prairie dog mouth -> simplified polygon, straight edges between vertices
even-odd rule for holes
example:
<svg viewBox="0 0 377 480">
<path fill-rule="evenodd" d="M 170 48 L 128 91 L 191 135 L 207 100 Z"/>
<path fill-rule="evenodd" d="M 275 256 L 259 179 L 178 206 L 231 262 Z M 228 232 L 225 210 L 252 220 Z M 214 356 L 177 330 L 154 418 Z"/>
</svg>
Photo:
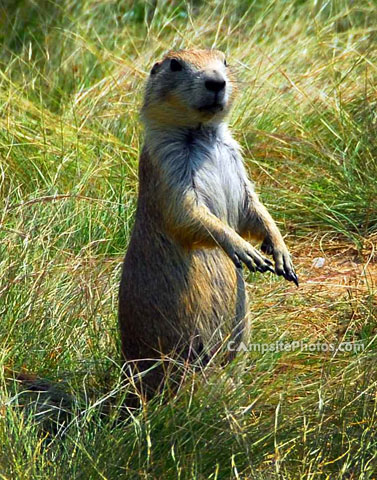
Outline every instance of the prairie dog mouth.
<svg viewBox="0 0 377 480">
<path fill-rule="evenodd" d="M 210 113 L 216 113 L 224 110 L 224 105 L 220 103 L 214 102 L 216 103 L 207 104 L 203 105 L 197 109 L 201 112 Z"/>
</svg>

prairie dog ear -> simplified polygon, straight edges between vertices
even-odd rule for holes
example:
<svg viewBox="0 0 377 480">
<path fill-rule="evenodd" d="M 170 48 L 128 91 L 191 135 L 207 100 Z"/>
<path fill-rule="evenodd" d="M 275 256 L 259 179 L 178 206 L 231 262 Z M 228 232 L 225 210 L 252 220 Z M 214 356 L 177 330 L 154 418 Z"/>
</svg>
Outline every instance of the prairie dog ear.
<svg viewBox="0 0 377 480">
<path fill-rule="evenodd" d="M 156 63 L 155 63 L 150 72 L 151 75 L 153 75 L 157 73 L 160 67 L 161 63 L 162 62 L 158 62 Z"/>
</svg>

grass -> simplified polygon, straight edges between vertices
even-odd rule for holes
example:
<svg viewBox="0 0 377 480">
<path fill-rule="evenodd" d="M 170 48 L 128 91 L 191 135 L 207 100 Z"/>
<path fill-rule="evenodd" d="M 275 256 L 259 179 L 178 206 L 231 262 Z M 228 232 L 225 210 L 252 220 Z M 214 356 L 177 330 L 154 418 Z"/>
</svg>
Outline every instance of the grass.
<svg viewBox="0 0 377 480">
<path fill-rule="evenodd" d="M 374 1 L 276 0 L 183 2 L 55 1 L 5 0 L 0 4 L 0 339 L 0 479 L 12 479 L 332 479 L 375 479 L 377 474 L 376 386 L 377 186 L 376 134 L 377 70 L 377 9 Z M 332 351 L 241 352 L 227 369 L 214 364 L 206 370 L 190 374 L 176 398 L 158 399 L 125 420 L 118 417 L 127 386 L 122 383 L 116 313 L 120 269 L 130 234 L 137 193 L 137 165 L 142 135 L 138 114 L 144 80 L 153 62 L 170 48 L 215 46 L 225 52 L 238 80 L 238 98 L 229 122 L 244 150 L 245 162 L 261 196 L 286 235 L 301 281 L 300 290 L 270 276 L 248 276 L 252 343 L 294 342 L 363 344 L 363 350 L 350 352 Z M 65 417 L 63 411 L 37 401 L 32 404 L 12 378 L 12 371 L 33 373 L 50 380 L 74 398 L 73 415 Z M 317 258 L 326 260 L 321 268 Z"/>
</svg>

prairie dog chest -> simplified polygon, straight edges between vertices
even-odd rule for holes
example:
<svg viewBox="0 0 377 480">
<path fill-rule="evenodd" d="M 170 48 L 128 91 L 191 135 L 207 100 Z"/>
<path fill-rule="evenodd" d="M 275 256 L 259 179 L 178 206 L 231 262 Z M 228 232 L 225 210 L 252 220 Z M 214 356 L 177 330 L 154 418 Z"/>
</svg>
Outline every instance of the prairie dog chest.
<svg viewBox="0 0 377 480">
<path fill-rule="evenodd" d="M 231 138 L 229 142 L 221 138 L 208 139 L 199 137 L 191 143 L 189 159 L 192 169 L 193 186 L 199 198 L 210 210 L 215 215 L 220 219 L 236 229 L 239 225 L 240 215 L 245 198 L 246 191 L 245 191 L 247 179 L 243 163 L 235 142 Z"/>
</svg>

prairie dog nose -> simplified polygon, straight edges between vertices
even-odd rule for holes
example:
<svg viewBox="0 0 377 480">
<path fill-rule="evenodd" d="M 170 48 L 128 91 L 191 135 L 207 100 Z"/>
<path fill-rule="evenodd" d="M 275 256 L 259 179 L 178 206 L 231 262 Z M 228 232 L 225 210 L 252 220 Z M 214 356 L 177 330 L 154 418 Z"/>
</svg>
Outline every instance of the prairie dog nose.
<svg viewBox="0 0 377 480">
<path fill-rule="evenodd" d="M 207 90 L 217 93 L 224 89 L 226 84 L 226 81 L 221 77 L 219 77 L 215 76 L 217 77 L 212 77 L 208 78 L 205 82 L 205 86 Z"/>
</svg>

